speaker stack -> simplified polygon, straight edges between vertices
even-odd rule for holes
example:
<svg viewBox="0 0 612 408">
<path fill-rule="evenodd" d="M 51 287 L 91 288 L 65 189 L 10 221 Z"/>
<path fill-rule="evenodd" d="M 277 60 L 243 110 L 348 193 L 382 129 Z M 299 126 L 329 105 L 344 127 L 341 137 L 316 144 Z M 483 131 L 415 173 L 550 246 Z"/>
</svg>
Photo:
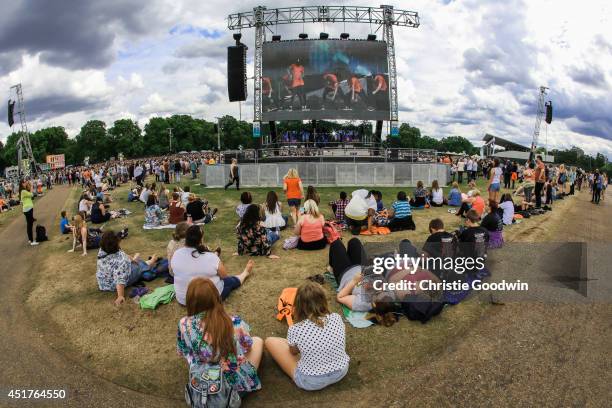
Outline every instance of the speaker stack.
<svg viewBox="0 0 612 408">
<path fill-rule="evenodd" d="M 247 99 L 247 86 L 246 63 L 247 47 L 242 44 L 228 47 L 228 62 L 227 67 L 229 102 L 244 101 Z"/>
</svg>

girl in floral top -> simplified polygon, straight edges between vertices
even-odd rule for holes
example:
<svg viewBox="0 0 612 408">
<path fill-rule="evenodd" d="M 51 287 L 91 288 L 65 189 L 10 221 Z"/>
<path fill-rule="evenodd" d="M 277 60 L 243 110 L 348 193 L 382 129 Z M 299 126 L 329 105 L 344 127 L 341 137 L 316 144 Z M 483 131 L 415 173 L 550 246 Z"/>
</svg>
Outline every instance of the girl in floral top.
<svg viewBox="0 0 612 408">
<path fill-rule="evenodd" d="M 188 316 L 184 317 L 179 321 L 177 336 L 177 352 L 186 359 L 190 367 L 195 364 L 205 364 L 211 362 L 219 362 L 226 381 L 237 391 L 241 394 L 261 389 L 261 383 L 257 374 L 257 370 L 261 361 L 263 350 L 263 340 L 258 337 L 251 337 L 249 333 L 250 327 L 237 316 L 229 316 L 224 310 L 218 290 L 210 280 L 202 277 L 192 280 L 187 288 L 186 303 Z"/>
<path fill-rule="evenodd" d="M 166 221 L 164 213 L 157 203 L 155 195 L 151 194 L 148 198 L 144 216 L 145 220 L 145 226 L 150 227 L 156 227 L 166 223 Z"/>
<path fill-rule="evenodd" d="M 254 204 L 250 204 L 247 208 L 237 228 L 237 236 L 238 242 L 236 255 L 267 256 L 272 259 L 277 259 L 280 257 L 271 254 L 271 249 L 272 245 L 267 238 L 267 229 L 261 224 L 260 207 Z"/>
</svg>

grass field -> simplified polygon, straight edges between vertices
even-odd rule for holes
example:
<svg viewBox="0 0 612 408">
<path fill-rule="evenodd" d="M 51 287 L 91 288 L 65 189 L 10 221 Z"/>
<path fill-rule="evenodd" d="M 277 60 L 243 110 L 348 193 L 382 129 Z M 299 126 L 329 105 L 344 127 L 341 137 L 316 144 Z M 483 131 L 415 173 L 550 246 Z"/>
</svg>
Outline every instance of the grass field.
<svg viewBox="0 0 612 408">
<path fill-rule="evenodd" d="M 107 379 L 130 388 L 180 400 L 187 373 L 186 363 L 175 352 L 176 323 L 186 312 L 175 302 L 152 311 L 144 311 L 129 300 L 119 308 L 113 306 L 114 294 L 98 292 L 95 276 L 97 251 L 90 251 L 86 258 L 77 253 L 65 253 L 71 246 L 71 237 L 55 237 L 40 250 L 45 251 L 45 262 L 33 275 L 33 285 L 26 304 L 43 329 L 57 333 L 53 346 L 78 363 Z M 268 357 L 260 370 L 264 389 L 248 398 L 248 402 L 265 405 L 297 400 L 306 407 L 324 400 L 355 401 L 355 390 L 366 384 L 378 393 L 392 395 L 404 371 L 427 362 L 478 321 L 487 311 L 489 306 L 473 298 L 453 307 L 447 307 L 443 313 L 425 325 L 403 319 L 392 328 L 376 327 L 356 330 L 347 324 L 347 350 L 351 358 L 351 365 L 347 378 L 322 392 L 310 393 L 299 391 Z M 280 259 L 255 258 L 254 274 L 240 289 L 232 294 L 226 303 L 228 311 L 241 315 L 251 326 L 252 334 L 261 337 L 286 335 L 286 324 L 274 320 L 276 299 L 284 287 L 299 285 L 307 276 L 324 272 L 327 262 L 327 250 L 313 252 L 283 251 L 280 246 L 282 241 L 275 244 L 273 251 Z M 208 189 L 194 185 L 192 191 L 208 199 L 211 206 L 219 208 L 218 219 L 204 227 L 205 242 L 211 246 L 221 246 L 223 261 L 231 274 L 241 272 L 248 258 L 231 256 L 237 246 L 234 229 L 237 219 L 234 208 L 239 201 L 239 194 L 236 190 Z M 130 235 L 121 245 L 127 253 L 139 252 L 145 257 L 154 253 L 165 256 L 165 248 L 172 230 L 143 231 L 143 204 L 127 202 L 127 184 L 114 191 L 112 208 L 128 208 L 134 213 L 129 218 L 111 221 L 105 228 L 129 227 Z M 416 231 L 397 232 L 387 236 L 366 237 L 364 241 L 398 241 L 406 237 L 414 242 L 423 242 L 428 235 L 427 224 L 434 217 L 443 218 L 449 231 L 461 225 L 459 218 L 448 213 L 446 207 L 414 211 Z M 325 204 L 336 198 L 341 189 L 349 193 L 355 188 L 319 188 L 323 212 L 329 217 L 332 210 Z M 512 240 L 539 222 L 546 221 L 544 217 L 510 227 L 505 232 L 506 240 Z M 399 188 L 380 188 L 386 205 L 391 204 Z M 65 206 L 70 214 L 74 214 L 79 193 L 75 188 Z M 256 203 L 261 203 L 269 189 L 250 189 Z M 331 289 L 327 287 L 332 310 L 340 312 Z M 147 284 L 151 288 L 162 285 L 161 279 Z M 282 239 L 291 235 L 291 231 L 283 231 Z M 478 185 L 485 191 L 482 180 Z M 343 239 L 350 239 L 346 231 Z"/>
</svg>

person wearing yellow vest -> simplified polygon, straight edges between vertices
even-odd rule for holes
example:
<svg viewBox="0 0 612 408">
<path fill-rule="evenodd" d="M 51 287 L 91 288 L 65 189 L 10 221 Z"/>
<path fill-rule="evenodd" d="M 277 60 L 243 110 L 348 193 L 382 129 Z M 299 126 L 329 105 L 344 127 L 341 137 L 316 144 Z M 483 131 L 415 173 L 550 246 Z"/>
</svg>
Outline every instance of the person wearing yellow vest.
<svg viewBox="0 0 612 408">
<path fill-rule="evenodd" d="M 33 234 L 34 217 L 33 214 L 33 200 L 32 185 L 30 181 L 25 181 L 25 180 L 20 183 L 19 191 L 20 189 L 20 198 L 22 205 L 22 210 L 26 219 L 27 229 L 27 234 L 30 245 L 34 246 L 39 244 L 35 240 Z"/>
</svg>

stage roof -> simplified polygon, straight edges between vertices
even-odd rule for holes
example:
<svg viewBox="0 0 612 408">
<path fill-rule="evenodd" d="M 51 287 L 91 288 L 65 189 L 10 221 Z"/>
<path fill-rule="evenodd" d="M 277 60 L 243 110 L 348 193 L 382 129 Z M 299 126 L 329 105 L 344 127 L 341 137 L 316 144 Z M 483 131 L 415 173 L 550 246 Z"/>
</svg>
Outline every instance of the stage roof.
<svg viewBox="0 0 612 408">
<path fill-rule="evenodd" d="M 487 133 L 482 140 L 486 143 L 490 142 L 494 137 L 495 141 L 495 145 L 503 147 L 507 150 L 520 151 L 530 151 L 530 148 L 510 141 L 497 136 L 492 135 Z"/>
</svg>

